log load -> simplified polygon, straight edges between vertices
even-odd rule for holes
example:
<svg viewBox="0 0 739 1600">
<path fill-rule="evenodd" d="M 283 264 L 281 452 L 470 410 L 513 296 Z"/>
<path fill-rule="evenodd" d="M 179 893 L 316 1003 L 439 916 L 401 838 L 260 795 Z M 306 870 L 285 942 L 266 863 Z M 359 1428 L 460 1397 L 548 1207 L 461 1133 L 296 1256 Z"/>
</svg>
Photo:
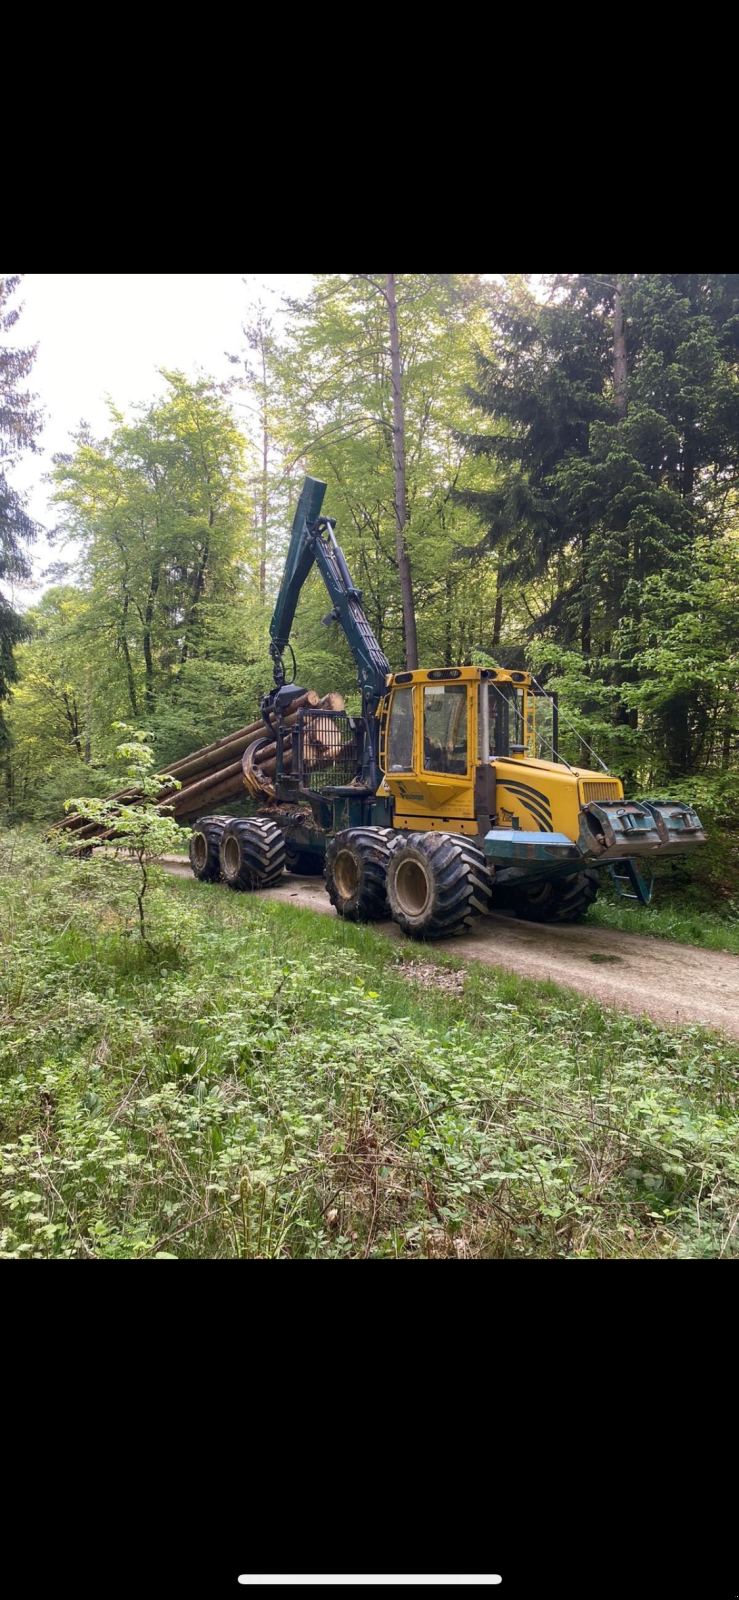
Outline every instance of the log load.
<svg viewBox="0 0 739 1600">
<path fill-rule="evenodd" d="M 248 793 L 266 796 L 273 796 L 276 755 L 274 732 L 261 718 L 161 769 L 161 775 L 175 777 L 182 786 L 178 789 L 162 788 L 155 799 L 158 809 L 169 811 L 176 821 L 186 821 L 205 814 L 227 801 L 245 798 Z M 292 761 L 290 729 L 296 725 L 298 711 L 303 708 L 339 711 L 344 709 L 343 696 L 333 691 L 322 698 L 311 689 L 294 701 L 283 723 L 288 735 L 283 742 L 283 769 L 289 772 Z M 51 833 L 62 830 L 74 834 L 75 848 L 86 849 L 92 842 L 101 843 L 115 836 L 116 829 L 85 821 L 75 812 L 52 826 Z M 330 751 L 330 741 L 335 735 L 330 719 L 315 718 L 311 723 L 309 752 L 311 765 L 330 765 L 343 752 Z M 256 784 L 247 782 L 243 765 L 244 754 L 255 741 L 264 741 L 254 768 Z M 141 791 L 130 786 L 109 797 L 124 804 L 135 804 L 143 799 Z"/>
</svg>

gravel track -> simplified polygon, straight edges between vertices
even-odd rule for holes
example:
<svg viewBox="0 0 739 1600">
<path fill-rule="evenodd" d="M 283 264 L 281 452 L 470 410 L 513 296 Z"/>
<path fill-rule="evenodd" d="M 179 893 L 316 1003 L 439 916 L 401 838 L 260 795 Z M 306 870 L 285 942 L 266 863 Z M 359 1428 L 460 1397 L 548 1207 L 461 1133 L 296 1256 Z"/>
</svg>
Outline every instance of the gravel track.
<svg viewBox="0 0 739 1600">
<path fill-rule="evenodd" d="M 543 925 L 496 914 L 480 919 L 466 935 L 413 947 L 429 954 L 435 949 L 509 970 L 523 977 L 550 980 L 604 1003 L 647 1017 L 665 1026 L 701 1024 L 739 1038 L 739 957 L 641 935 L 575 924 Z M 265 892 L 266 897 L 334 916 L 322 879 L 286 875 L 277 886 Z M 191 877 L 189 864 L 184 858 L 168 857 L 161 863 L 175 875 Z M 392 921 L 375 924 L 390 939 L 404 938 Z"/>
</svg>

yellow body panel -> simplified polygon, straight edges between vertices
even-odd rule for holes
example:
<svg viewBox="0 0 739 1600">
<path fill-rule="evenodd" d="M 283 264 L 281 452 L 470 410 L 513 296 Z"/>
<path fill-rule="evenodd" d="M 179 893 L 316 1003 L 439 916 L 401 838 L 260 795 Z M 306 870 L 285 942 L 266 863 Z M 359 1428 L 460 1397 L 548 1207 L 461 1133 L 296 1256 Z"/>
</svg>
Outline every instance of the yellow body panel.
<svg viewBox="0 0 739 1600">
<path fill-rule="evenodd" d="M 503 827 L 517 826 L 524 830 L 562 833 L 572 840 L 577 840 L 579 828 L 579 812 L 582 804 L 589 799 L 621 800 L 624 796 L 621 781 L 581 768 L 569 770 L 563 764 L 520 757 L 495 760 L 497 825 Z M 589 789 L 598 789 L 597 795 L 589 793 Z"/>
<path fill-rule="evenodd" d="M 478 835 L 475 805 L 475 774 L 478 767 L 479 732 L 478 728 L 480 668 L 466 668 L 398 673 L 388 680 L 388 694 L 379 711 L 381 719 L 380 758 L 385 776 L 378 792 L 382 796 L 391 795 L 395 803 L 393 825 L 397 829 Z M 563 833 L 573 841 L 578 839 L 580 806 L 589 801 L 623 799 L 621 781 L 587 769 L 569 769 L 563 763 L 535 760 L 535 702 L 528 673 L 496 673 L 497 682 L 511 682 L 524 691 L 524 718 L 526 753 L 491 760 L 496 776 L 496 813 L 492 825 L 532 831 Z M 423 687 L 441 679 L 467 685 L 467 770 L 463 773 L 435 773 L 424 770 L 423 719 L 422 707 Z M 414 706 L 413 769 L 402 773 L 387 771 L 386 747 L 388 720 L 395 693 L 411 690 Z"/>
</svg>

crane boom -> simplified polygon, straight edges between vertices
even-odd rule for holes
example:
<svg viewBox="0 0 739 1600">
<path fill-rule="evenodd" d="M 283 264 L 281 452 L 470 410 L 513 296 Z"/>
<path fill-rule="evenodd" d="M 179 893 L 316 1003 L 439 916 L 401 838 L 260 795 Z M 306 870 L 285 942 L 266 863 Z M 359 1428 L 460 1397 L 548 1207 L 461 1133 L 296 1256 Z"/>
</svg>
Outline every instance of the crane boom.
<svg viewBox="0 0 739 1600">
<path fill-rule="evenodd" d="M 300 593 L 315 562 L 318 567 L 332 603 L 332 609 L 323 622 L 339 621 L 357 665 L 358 683 L 362 691 L 364 715 L 373 717 L 385 689 L 390 666 L 373 632 L 363 608 L 361 592 L 355 588 L 342 551 L 334 536 L 335 521 L 320 515 L 326 483 L 306 476 L 294 520 L 282 579 L 270 626 L 271 643 L 276 695 L 285 683 L 284 653 L 289 647 L 290 634 Z"/>
</svg>

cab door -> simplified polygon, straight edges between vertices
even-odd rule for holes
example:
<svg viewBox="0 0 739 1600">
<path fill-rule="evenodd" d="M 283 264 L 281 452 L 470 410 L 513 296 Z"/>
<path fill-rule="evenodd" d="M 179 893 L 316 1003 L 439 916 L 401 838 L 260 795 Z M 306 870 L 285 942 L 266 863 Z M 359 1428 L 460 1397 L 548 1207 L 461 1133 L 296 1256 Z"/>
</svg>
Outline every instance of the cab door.
<svg viewBox="0 0 739 1600">
<path fill-rule="evenodd" d="M 424 830 L 432 828 L 453 832 L 476 832 L 474 805 L 474 773 L 476 741 L 475 685 L 465 682 L 450 684 L 418 682 L 411 686 L 394 689 L 390 706 L 386 748 L 385 781 L 395 800 L 395 827 Z M 412 749 L 413 768 L 409 770 Z"/>
</svg>

